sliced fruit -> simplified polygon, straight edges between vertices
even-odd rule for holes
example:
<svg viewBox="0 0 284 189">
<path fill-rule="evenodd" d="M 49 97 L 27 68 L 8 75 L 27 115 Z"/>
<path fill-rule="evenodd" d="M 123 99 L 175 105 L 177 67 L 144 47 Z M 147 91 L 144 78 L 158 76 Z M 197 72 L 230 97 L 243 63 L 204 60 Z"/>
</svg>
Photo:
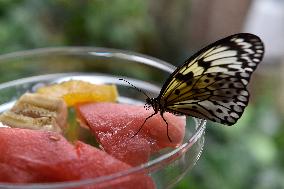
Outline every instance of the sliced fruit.
<svg viewBox="0 0 284 189">
<path fill-rule="evenodd" d="M 150 155 L 166 147 L 175 147 L 181 144 L 184 137 L 185 127 L 185 117 L 177 116 L 169 113 L 165 113 L 164 116 L 169 124 L 169 135 L 172 141 L 171 143 L 167 136 L 167 129 L 164 121 L 159 114 L 158 114 L 147 120 L 141 131 L 134 137 L 132 137 L 138 130 L 146 118 L 154 112 L 152 111 L 146 110 L 141 106 L 111 103 L 90 103 L 88 104 L 78 105 L 77 108 L 80 119 L 83 120 L 84 124 L 88 125 L 95 135 L 104 150 L 113 156 L 131 165 L 138 165 L 149 160 Z"/>
<path fill-rule="evenodd" d="M 105 175 L 110 175 L 110 174 L 131 168 L 129 165 L 111 156 L 103 151 L 81 142 L 77 142 L 75 145 L 80 159 L 79 161 L 69 163 L 68 166 L 71 172 L 72 171 L 76 170 L 81 179 L 86 178 L 94 178 Z M 121 177 L 117 179 L 113 179 L 108 181 L 103 184 L 96 185 L 94 188 L 98 189 L 108 189 L 112 188 L 119 189 L 154 189 L 155 187 L 153 180 L 148 176 L 144 174 L 140 173 L 141 174 L 134 174 L 127 176 Z"/>
<path fill-rule="evenodd" d="M 27 93 L 20 97 L 20 98 L 12 108 L 12 109 L 7 111 L 0 115 L 0 122 L 1 122 L 11 127 L 22 128 L 26 128 L 40 130 L 46 130 L 50 131 L 61 132 L 61 129 L 65 128 L 67 119 L 67 107 L 65 103 L 62 99 L 39 94 Z"/>
<path fill-rule="evenodd" d="M 6 125 L 16 128 L 23 128 L 37 130 L 43 130 L 48 131 L 61 132 L 60 126 L 59 128 L 54 118 L 50 117 L 44 117 L 34 118 L 15 113 L 11 111 L 7 111 L 0 115 L 0 121 Z"/>
<path fill-rule="evenodd" d="M 26 129 L 12 128 L 0 128 L 0 182 L 7 182 L 28 183 L 37 182 L 50 182 L 70 180 L 77 178 L 75 174 L 60 168 L 58 165 L 64 162 L 69 162 L 77 159 L 77 154 L 73 146 L 60 135 L 54 132 L 40 131 Z"/>
<path fill-rule="evenodd" d="M 59 134 L 52 132 L 13 128 L 0 128 L 0 182 L 27 183 L 72 181 L 98 177 L 114 173 L 131 168 L 129 165 L 116 159 L 105 152 L 88 145 L 81 142 L 76 142 L 74 146 Z M 143 174 L 136 174 L 109 181 L 105 185 L 99 184 L 101 185 L 92 186 L 97 189 L 106 189 L 110 188 L 125 189 L 130 189 L 134 188 L 141 189 L 151 189 L 155 188 L 154 184 L 151 178 Z"/>
<path fill-rule="evenodd" d="M 75 80 L 71 80 L 69 81 L 63 82 L 59 84 L 50 85 L 45 87 L 42 87 L 37 90 L 37 93 L 43 94 L 56 97 L 60 97 L 64 99 L 68 106 L 72 106 L 76 104 L 90 102 L 106 102 L 104 101 L 115 102 L 116 100 L 118 95 L 117 90 L 115 85 L 98 85 L 83 81 Z"/>
</svg>

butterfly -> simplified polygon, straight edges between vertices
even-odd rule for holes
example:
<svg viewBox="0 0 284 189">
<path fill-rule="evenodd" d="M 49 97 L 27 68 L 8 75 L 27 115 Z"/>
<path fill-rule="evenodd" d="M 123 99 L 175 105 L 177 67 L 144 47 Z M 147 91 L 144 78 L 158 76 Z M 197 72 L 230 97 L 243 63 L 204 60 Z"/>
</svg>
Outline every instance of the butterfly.
<svg viewBox="0 0 284 189">
<path fill-rule="evenodd" d="M 264 53 L 264 44 L 258 36 L 248 33 L 239 33 L 227 37 L 213 43 L 202 49 L 185 61 L 185 63 L 177 68 L 168 78 L 163 85 L 159 95 L 155 98 L 147 98 L 145 103 L 153 108 L 154 113 L 147 117 L 140 128 L 134 136 L 140 131 L 147 120 L 156 114 L 160 113 L 167 126 L 167 135 L 170 141 L 171 141 L 168 131 L 168 123 L 162 113 L 169 112 L 175 114 L 191 116 L 208 120 L 226 125 L 234 125 L 242 115 L 249 100 L 249 94 L 247 87 L 252 74 L 262 60 Z"/>
</svg>

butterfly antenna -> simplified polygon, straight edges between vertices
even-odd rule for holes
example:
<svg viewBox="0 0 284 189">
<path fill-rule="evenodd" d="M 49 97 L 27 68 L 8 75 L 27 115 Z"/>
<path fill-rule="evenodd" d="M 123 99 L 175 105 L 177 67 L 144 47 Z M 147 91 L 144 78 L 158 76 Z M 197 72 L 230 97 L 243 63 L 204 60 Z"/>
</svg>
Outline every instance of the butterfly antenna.
<svg viewBox="0 0 284 189">
<path fill-rule="evenodd" d="M 150 99 L 150 97 L 145 93 L 147 92 L 145 92 L 139 88 L 138 88 L 132 84 L 128 81 L 122 78 L 120 78 L 118 79 L 127 83 L 138 91 L 142 93 L 148 98 Z"/>
</svg>

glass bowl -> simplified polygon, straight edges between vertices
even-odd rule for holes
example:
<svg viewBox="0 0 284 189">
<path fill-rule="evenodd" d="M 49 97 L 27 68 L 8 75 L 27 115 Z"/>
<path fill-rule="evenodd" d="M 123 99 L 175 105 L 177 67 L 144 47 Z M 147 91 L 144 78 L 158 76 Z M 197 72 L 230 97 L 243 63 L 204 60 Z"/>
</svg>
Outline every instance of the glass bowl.
<svg viewBox="0 0 284 189">
<path fill-rule="evenodd" d="M 64 48 L 50 48 L 25 51 L 12 53 L 0 56 L 0 113 L 11 107 L 22 94 L 28 91 L 34 91 L 39 85 L 73 79 L 77 79 L 89 81 L 95 83 L 113 83 L 117 85 L 120 96 L 118 102 L 125 103 L 139 103 L 143 104 L 145 101 L 145 96 L 137 91 L 129 89 L 129 85 L 118 78 L 124 78 L 137 87 L 142 89 L 152 97 L 156 97 L 159 93 L 161 87 L 169 75 L 175 70 L 174 66 L 158 59 L 140 54 L 127 51 L 103 48 L 62 47 Z M 97 178 L 75 181 L 52 183 L 38 183 L 30 184 L 0 183 L 0 188 L 20 189 L 33 188 L 49 189 L 54 188 L 95 188 L 99 186 L 103 188 L 113 188 L 108 184 L 112 181 L 121 179 L 130 175 L 139 174 L 148 174 L 153 180 L 157 188 L 171 188 L 182 179 L 185 174 L 195 165 L 201 154 L 204 143 L 204 135 L 206 122 L 205 120 L 187 117 L 187 123 L 185 135 L 182 145 L 174 149 L 164 151 L 159 154 L 154 156 L 148 162 L 130 169 Z"/>
</svg>

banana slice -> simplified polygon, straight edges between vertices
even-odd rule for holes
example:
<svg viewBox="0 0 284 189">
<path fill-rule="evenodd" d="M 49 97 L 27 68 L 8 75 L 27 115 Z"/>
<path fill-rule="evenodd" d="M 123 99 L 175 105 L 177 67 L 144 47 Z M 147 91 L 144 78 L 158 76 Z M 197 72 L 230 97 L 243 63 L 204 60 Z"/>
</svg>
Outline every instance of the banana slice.
<svg viewBox="0 0 284 189">
<path fill-rule="evenodd" d="M 58 125 L 53 117 L 44 117 L 34 118 L 15 113 L 11 111 L 7 111 L 0 115 L 0 118 L 1 122 L 12 127 L 17 128 L 21 128 L 39 130 L 43 130 L 50 131 L 61 132 L 61 128 Z"/>
<path fill-rule="evenodd" d="M 0 117 L 0 121 L 6 125 L 13 127 L 22 128 L 46 130 L 52 131 L 59 132 L 66 126 L 67 118 L 67 107 L 65 103 L 62 99 L 39 94 L 27 93 L 20 97 L 20 98 L 12 108 L 12 109 L 3 113 Z"/>
</svg>

